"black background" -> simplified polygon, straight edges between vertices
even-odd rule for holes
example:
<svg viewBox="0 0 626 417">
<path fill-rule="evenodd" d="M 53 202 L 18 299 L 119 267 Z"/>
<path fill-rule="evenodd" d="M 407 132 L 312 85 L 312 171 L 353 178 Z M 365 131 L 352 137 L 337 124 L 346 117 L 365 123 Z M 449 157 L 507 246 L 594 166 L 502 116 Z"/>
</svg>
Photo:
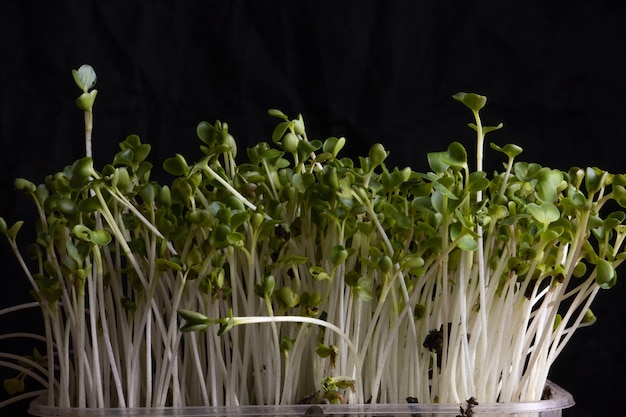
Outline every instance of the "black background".
<svg viewBox="0 0 626 417">
<path fill-rule="evenodd" d="M 279 108 L 291 116 L 303 113 L 310 137 L 345 136 L 348 140 L 347 154 L 364 154 L 373 142 L 382 142 L 391 153 L 387 164 L 425 169 L 427 152 L 444 149 L 451 140 L 460 140 L 471 150 L 474 136 L 465 124 L 472 121 L 470 112 L 450 97 L 459 90 L 488 95 L 488 104 L 482 113 L 485 124 L 504 123 L 506 128 L 487 137 L 502 145 L 510 141 L 524 147 L 523 159 L 563 169 L 573 166 L 599 166 L 611 171 L 626 171 L 626 84 L 626 4 L 616 1 L 343 1 L 79 1 L 0 1 L 0 214 L 9 222 L 34 215 L 27 199 L 13 191 L 13 178 L 25 177 L 37 182 L 83 155 L 83 115 L 73 104 L 79 93 L 69 71 L 87 62 L 98 72 L 98 95 L 95 106 L 94 154 L 97 168 L 110 161 L 120 140 L 133 132 L 152 145 L 155 165 L 177 152 L 192 160 L 199 154 L 195 128 L 199 121 L 227 121 L 243 156 L 246 145 L 269 140 L 275 120 L 266 115 L 267 108 Z M 624 406 L 626 360 L 623 348 L 625 283 L 619 282 L 612 290 L 601 292 L 593 308 L 599 320 L 594 326 L 580 330 L 554 366 L 550 378 L 573 394 L 578 404 L 564 416 L 597 416 L 619 412 Z M 6 243 L 0 242 L 0 309 L 29 299 L 27 284 Z M 19 313 L 0 317 L 0 331 L 39 327 L 37 314 Z M 26 402 L 0 411 L 0 415 L 25 415 Z M 487 161 L 497 167 L 499 157 L 488 151 Z M 11 350 L 10 344 L 0 340 L 0 351 Z"/>
</svg>

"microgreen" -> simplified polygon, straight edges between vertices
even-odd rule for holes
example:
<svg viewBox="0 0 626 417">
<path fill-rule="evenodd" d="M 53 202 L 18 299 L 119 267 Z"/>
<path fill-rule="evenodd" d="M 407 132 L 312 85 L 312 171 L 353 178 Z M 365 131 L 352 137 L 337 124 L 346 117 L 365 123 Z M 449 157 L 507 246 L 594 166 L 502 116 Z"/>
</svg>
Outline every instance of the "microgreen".
<svg viewBox="0 0 626 417">
<path fill-rule="evenodd" d="M 388 151 L 378 143 L 356 158 L 341 156 L 346 138 L 308 139 L 302 115 L 292 118 L 277 109 L 268 114 L 280 120 L 268 139 L 248 148 L 243 162 L 237 162 L 237 144 L 226 122 L 199 122 L 196 133 L 201 143 L 197 163 L 177 153 L 162 163 L 171 180 L 164 184 L 151 179 L 150 147 L 133 134 L 122 142 L 111 163 L 97 169 L 89 153 L 39 184 L 18 178 L 14 186 L 32 200 L 37 211 L 37 233 L 25 250 L 17 243 L 22 220 L 9 224 L 0 217 L 0 227 L 24 272 L 45 321 L 47 353 L 21 367 L 22 373 L 4 383 L 9 392 L 20 391 L 25 375 L 37 375 L 48 392 L 49 405 L 89 407 L 148 407 L 198 405 L 288 404 L 299 402 L 399 403 L 408 397 L 420 402 L 461 402 L 468 397 L 489 403 L 540 400 L 551 365 L 577 329 L 596 320 L 589 307 L 600 289 L 614 287 L 624 255 L 625 212 L 606 212 L 613 202 L 624 207 L 626 178 L 594 168 L 561 171 L 517 160 L 523 149 L 514 144 L 489 145 L 505 168 L 490 175 L 482 170 L 485 135 L 503 127 L 482 125 L 486 97 L 462 92 L 452 96 L 471 110 L 477 146 L 475 169 L 462 142 L 452 142 L 445 150 L 424 155 L 431 170 L 422 172 L 387 165 Z M 93 70 L 83 67 L 72 74 L 83 93 L 76 104 L 86 113 L 86 140 L 90 139 L 95 78 Z"/>
</svg>

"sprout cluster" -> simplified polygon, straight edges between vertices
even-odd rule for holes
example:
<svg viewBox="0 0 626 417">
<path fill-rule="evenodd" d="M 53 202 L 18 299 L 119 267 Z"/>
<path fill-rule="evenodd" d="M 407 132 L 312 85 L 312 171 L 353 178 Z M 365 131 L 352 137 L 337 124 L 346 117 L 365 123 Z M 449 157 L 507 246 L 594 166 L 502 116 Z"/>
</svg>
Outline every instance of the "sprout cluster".
<svg viewBox="0 0 626 417">
<path fill-rule="evenodd" d="M 386 166 L 387 151 L 378 143 L 366 155 L 353 158 L 340 156 L 345 138 L 308 139 L 302 116 L 291 119 L 278 110 L 269 110 L 279 121 L 269 140 L 247 149 L 246 163 L 236 163 L 237 145 L 225 122 L 199 123 L 197 130 L 202 156 L 193 164 L 177 153 L 162 164 L 173 180 L 165 185 L 150 179 L 149 147 L 133 134 L 123 141 L 111 164 L 96 171 L 90 156 L 81 159 L 37 185 L 19 178 L 15 187 L 31 198 L 38 212 L 36 237 L 22 252 L 16 240 L 22 221 L 9 226 L 0 218 L 0 227 L 23 268 L 42 311 L 48 343 L 43 372 L 51 406 L 111 407 L 320 403 L 401 403 L 408 397 L 420 402 L 459 403 L 472 396 L 484 403 L 540 400 L 550 367 L 577 328 L 594 320 L 589 306 L 599 290 L 616 284 L 616 267 L 624 260 L 625 212 L 606 209 L 626 203 L 626 177 L 591 168 L 562 171 L 514 160 L 522 150 L 514 145 L 490 146 L 503 157 L 503 170 L 489 175 L 480 169 L 471 170 L 465 146 L 453 141 L 445 151 L 428 154 L 429 172 Z M 478 111 L 486 104 L 483 96 L 461 93 L 453 96 L 472 110 L 479 148 L 476 167 L 482 167 L 482 145 L 485 134 L 500 127 L 482 126 Z"/>
</svg>

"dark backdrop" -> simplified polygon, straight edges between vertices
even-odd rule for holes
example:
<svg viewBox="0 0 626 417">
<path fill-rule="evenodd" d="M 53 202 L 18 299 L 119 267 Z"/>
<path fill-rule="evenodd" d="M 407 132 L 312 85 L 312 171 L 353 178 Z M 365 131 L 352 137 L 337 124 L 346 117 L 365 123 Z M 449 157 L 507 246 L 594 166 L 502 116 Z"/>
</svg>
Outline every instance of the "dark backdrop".
<svg viewBox="0 0 626 417">
<path fill-rule="evenodd" d="M 199 121 L 226 120 L 242 151 L 247 144 L 269 139 L 274 122 L 265 112 L 274 106 L 293 116 L 303 113 L 310 137 L 347 136 L 349 152 L 365 152 L 373 142 L 382 142 L 391 153 L 390 164 L 425 168 L 427 151 L 444 149 L 451 140 L 460 140 L 470 148 L 474 137 L 466 125 L 472 114 L 450 98 L 457 91 L 473 91 L 490 97 L 482 116 L 487 124 L 505 123 L 505 129 L 490 136 L 499 143 L 515 142 L 524 148 L 524 159 L 559 168 L 594 165 L 613 171 L 625 171 L 626 117 L 626 4 L 614 1 L 358 1 L 77 1 L 5 1 L 0 2 L 0 213 L 10 222 L 33 214 L 28 200 L 12 191 L 13 178 L 22 176 L 38 182 L 82 155 L 82 114 L 72 103 L 79 93 L 69 71 L 85 63 L 93 65 L 99 75 L 95 115 L 94 152 L 97 167 L 110 160 L 120 140 L 134 132 L 153 146 L 153 160 L 160 161 L 178 151 L 192 160 L 198 154 L 194 128 Z M 625 283 L 619 281 L 616 287 L 599 295 L 594 310 L 600 319 L 595 326 L 580 330 L 554 366 L 551 378 L 574 394 L 577 404 L 566 416 L 597 416 L 623 409 L 625 361 L 623 344 Z M 0 308 L 29 300 L 26 283 L 5 242 L 0 242 Z M 2 332 L 28 324 L 37 330 L 37 315 L 23 313 L 0 317 Z M 0 412 L 0 416 L 25 414 L 26 402 Z M 0 340 L 0 351 L 8 345 Z"/>
</svg>

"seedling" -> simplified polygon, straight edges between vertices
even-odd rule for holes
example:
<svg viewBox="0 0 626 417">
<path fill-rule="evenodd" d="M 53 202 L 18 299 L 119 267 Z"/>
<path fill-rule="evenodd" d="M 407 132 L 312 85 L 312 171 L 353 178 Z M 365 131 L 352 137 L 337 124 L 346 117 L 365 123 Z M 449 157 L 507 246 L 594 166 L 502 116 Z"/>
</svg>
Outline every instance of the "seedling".
<svg viewBox="0 0 626 417">
<path fill-rule="evenodd" d="M 346 138 L 309 139 L 302 115 L 292 118 L 275 109 L 268 113 L 280 120 L 268 140 L 247 148 L 245 162 L 237 162 L 237 144 L 226 122 L 200 123 L 197 128 L 201 154 L 195 163 L 176 153 L 162 163 L 172 180 L 162 184 L 151 179 L 150 146 L 133 134 L 125 139 L 110 164 L 95 168 L 90 153 L 37 185 L 23 178 L 15 186 L 32 200 L 37 210 L 37 233 L 29 246 L 17 243 L 22 220 L 10 225 L 0 218 L 0 232 L 5 235 L 30 284 L 45 321 L 46 354 L 17 368 L 24 372 L 4 385 L 18 392 L 24 375 L 33 375 L 47 390 L 48 404 L 63 407 L 147 407 L 205 405 L 284 404 L 325 402 L 358 403 L 460 403 L 470 398 L 461 413 L 470 417 L 474 403 L 541 400 L 550 368 L 577 329 L 596 320 L 589 307 L 600 290 L 616 285 L 616 267 L 623 262 L 626 212 L 607 209 L 626 205 L 626 177 L 593 167 L 562 171 L 519 160 L 520 146 L 489 144 L 504 168 L 491 174 L 483 171 L 485 135 L 503 127 L 482 125 L 481 114 L 487 99 L 477 94 L 461 93 L 452 96 L 471 110 L 477 146 L 475 169 L 462 143 L 452 142 L 444 151 L 427 154 L 428 172 L 385 165 L 388 153 L 380 143 L 358 158 L 340 156 Z M 83 92 L 77 103 L 85 113 L 85 139 L 92 136 L 95 71 L 83 67 L 73 74 Z"/>
</svg>

